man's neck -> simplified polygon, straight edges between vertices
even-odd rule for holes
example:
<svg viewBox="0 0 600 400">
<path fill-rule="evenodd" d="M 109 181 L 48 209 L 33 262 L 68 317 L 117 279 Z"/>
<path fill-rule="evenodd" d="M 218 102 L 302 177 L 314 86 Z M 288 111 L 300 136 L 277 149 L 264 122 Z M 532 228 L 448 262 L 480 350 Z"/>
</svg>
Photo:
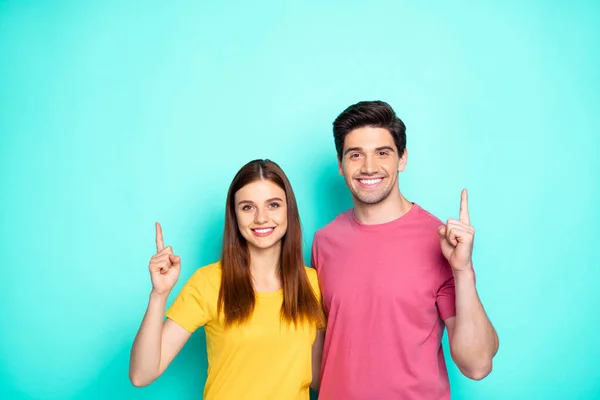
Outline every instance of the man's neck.
<svg viewBox="0 0 600 400">
<path fill-rule="evenodd" d="M 387 198 L 376 204 L 366 204 L 354 199 L 354 213 L 357 220 L 361 223 L 367 225 L 371 225 L 387 223 L 399 218 L 408 212 L 412 208 L 413 204 L 406 199 L 400 192 L 399 189 L 391 192 Z"/>
</svg>

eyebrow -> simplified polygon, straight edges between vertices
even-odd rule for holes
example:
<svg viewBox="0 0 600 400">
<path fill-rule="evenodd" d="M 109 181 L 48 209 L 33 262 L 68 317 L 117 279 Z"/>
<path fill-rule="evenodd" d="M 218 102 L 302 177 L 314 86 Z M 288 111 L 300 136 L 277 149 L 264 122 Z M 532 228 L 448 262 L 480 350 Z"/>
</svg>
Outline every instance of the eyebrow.
<svg viewBox="0 0 600 400">
<path fill-rule="evenodd" d="M 268 203 L 274 201 L 278 201 L 283 202 L 283 200 L 282 199 L 278 197 L 276 197 L 268 199 L 264 202 Z M 243 204 L 254 204 L 254 202 L 250 200 L 242 200 L 238 202 L 238 205 Z"/>
<path fill-rule="evenodd" d="M 344 153 L 344 155 L 345 155 L 350 152 L 357 151 L 362 151 L 362 148 L 358 147 L 350 147 L 352 148 L 348 148 Z"/>
<path fill-rule="evenodd" d="M 266 201 L 266 202 L 279 201 L 283 202 L 283 200 L 282 199 L 278 197 L 273 197 L 275 198 L 271 198 Z"/>
<path fill-rule="evenodd" d="M 362 150 L 363 152 L 363 148 L 359 147 L 350 147 L 352 148 L 348 148 L 344 153 L 344 155 L 345 155 L 350 152 L 357 151 L 361 152 Z M 377 151 L 387 150 L 393 152 L 395 151 L 393 147 L 389 146 L 381 146 L 383 147 L 378 147 L 374 150 Z"/>
</svg>

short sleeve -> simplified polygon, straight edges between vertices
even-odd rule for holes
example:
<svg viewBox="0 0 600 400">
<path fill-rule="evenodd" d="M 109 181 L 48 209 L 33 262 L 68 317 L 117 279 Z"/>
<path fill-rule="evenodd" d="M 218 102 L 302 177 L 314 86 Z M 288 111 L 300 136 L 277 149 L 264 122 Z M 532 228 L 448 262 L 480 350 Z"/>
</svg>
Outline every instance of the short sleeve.
<svg viewBox="0 0 600 400">
<path fill-rule="evenodd" d="M 455 285 L 452 270 L 445 258 L 441 255 L 442 259 L 440 262 L 440 268 L 436 298 L 437 307 L 441 319 L 445 320 L 456 315 L 455 292 Z"/>
<path fill-rule="evenodd" d="M 305 267 L 309 281 L 317 299 L 319 302 L 320 305 L 321 303 L 321 295 L 320 286 L 319 286 L 317 274 L 314 268 Z"/>
<path fill-rule="evenodd" d="M 204 285 L 204 278 L 200 268 L 190 277 L 172 304 L 166 312 L 166 317 L 170 319 L 191 333 L 207 323 L 207 317 L 206 306 L 202 294 L 202 288 Z"/>
<path fill-rule="evenodd" d="M 306 268 L 307 275 L 309 279 L 310 284 L 317 299 L 319 307 L 323 310 L 322 301 L 322 296 L 320 288 L 316 271 L 312 268 Z M 326 323 L 321 323 L 316 329 L 323 329 L 326 327 Z"/>
</svg>

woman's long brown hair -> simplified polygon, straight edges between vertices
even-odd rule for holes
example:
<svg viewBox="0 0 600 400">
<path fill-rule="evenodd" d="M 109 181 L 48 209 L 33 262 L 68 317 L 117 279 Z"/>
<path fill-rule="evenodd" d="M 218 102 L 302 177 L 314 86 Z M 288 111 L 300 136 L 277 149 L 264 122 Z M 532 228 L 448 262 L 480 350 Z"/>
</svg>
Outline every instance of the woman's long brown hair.
<svg viewBox="0 0 600 400">
<path fill-rule="evenodd" d="M 312 322 L 320 326 L 324 323 L 323 312 L 313 291 L 304 267 L 302 248 L 302 235 L 299 214 L 295 197 L 289 181 L 282 169 L 275 163 L 269 160 L 253 160 L 241 168 L 234 178 L 229 188 L 227 197 L 224 234 L 221 261 L 222 277 L 218 300 L 218 311 L 224 313 L 225 325 L 242 324 L 248 320 L 255 307 L 255 294 L 250 269 L 250 255 L 247 243 L 239 231 L 235 210 L 235 193 L 248 184 L 258 180 L 269 180 L 283 189 L 286 195 L 287 211 L 287 230 L 282 239 L 279 274 L 283 291 L 283 302 L 281 310 L 282 320 L 296 324 L 300 321 Z"/>
</svg>

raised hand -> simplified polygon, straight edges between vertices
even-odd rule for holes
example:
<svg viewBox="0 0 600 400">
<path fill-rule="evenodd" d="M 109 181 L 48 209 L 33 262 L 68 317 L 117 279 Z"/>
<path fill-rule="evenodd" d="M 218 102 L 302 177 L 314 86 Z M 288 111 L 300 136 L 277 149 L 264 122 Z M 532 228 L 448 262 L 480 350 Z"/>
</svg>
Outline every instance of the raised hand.
<svg viewBox="0 0 600 400">
<path fill-rule="evenodd" d="M 172 289 L 179 278 L 181 266 L 181 260 L 179 256 L 173 254 L 172 246 L 164 247 L 164 244 L 161 225 L 158 222 L 155 224 L 156 228 L 156 244 L 157 252 L 151 259 L 149 265 L 149 269 L 154 292 L 158 294 L 168 294 Z"/>
<path fill-rule="evenodd" d="M 448 219 L 446 224 L 438 227 L 438 232 L 440 237 L 442 253 L 446 258 L 454 271 L 462 271 L 472 268 L 472 255 L 475 229 L 470 225 L 470 220 L 468 210 L 468 195 L 466 189 L 463 189 L 461 195 L 459 220 L 453 219 Z"/>
</svg>

